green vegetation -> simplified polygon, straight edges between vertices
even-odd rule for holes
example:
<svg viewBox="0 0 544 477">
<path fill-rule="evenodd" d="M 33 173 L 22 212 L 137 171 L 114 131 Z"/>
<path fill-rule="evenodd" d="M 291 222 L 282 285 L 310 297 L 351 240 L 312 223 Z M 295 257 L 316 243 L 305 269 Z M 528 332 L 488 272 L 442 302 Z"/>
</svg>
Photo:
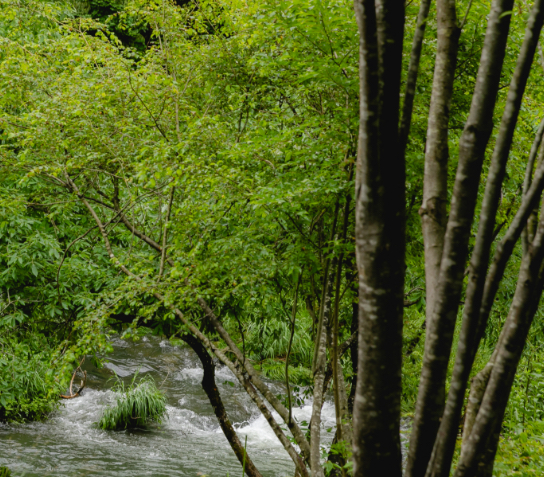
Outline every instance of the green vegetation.
<svg viewBox="0 0 544 477">
<path fill-rule="evenodd" d="M 2 354 L 0 358 L 0 421 L 12 421 L 19 422 L 45 419 L 58 405 L 59 385 L 50 372 L 50 362 L 53 350 L 49 348 L 46 340 L 38 335 L 33 334 L 23 340 L 9 339 L 0 339 Z"/>
<path fill-rule="evenodd" d="M 166 413 L 166 399 L 162 391 L 157 388 L 155 382 L 151 377 L 147 376 L 137 380 L 137 376 L 135 376 L 131 383 L 126 388 L 122 380 L 118 379 L 112 390 L 116 393 L 115 400 L 115 404 L 109 406 L 104 410 L 103 414 L 98 423 L 98 427 L 105 430 L 113 430 L 132 429 L 145 426 L 152 422 L 161 423 Z"/>
<path fill-rule="evenodd" d="M 9 477 L 12 475 L 10 470 L 6 467 L 0 467 L 0 477 Z"/>
<path fill-rule="evenodd" d="M 355 187 L 359 118 L 358 33 L 351 0 L 230 0 L 189 2 L 164 0 L 0 0 L 0 321 L 0 422 L 44 419 L 58 406 L 58 398 L 82 356 L 108 353 L 108 337 L 114 330 L 127 337 L 150 331 L 170 337 L 184 333 L 202 333 L 209 341 L 208 352 L 221 351 L 237 365 L 246 359 L 262 376 L 288 382 L 313 392 L 315 342 L 326 301 L 330 299 L 326 359 L 334 354 L 332 323 L 338 324 L 337 345 L 345 344 L 357 327 L 358 286 L 355 247 Z M 437 39 L 437 19 L 433 6 L 424 41 L 411 131 L 406 152 L 406 257 L 401 410 L 404 417 L 414 416 L 424 353 L 426 316 L 424 250 L 420 213 L 427 125 Z M 537 475 L 544 464 L 544 368 L 544 315 L 540 307 L 529 334 L 504 419 L 495 475 Z M 448 190 L 453 190 L 460 137 L 469 112 L 491 1 L 458 0 L 458 11 L 468 12 L 460 42 L 449 124 Z M 521 203 L 527 157 L 542 116 L 544 93 L 541 67 L 535 59 L 517 126 L 497 214 L 495 244 L 502 239 Z M 115 385 L 116 403 L 107 409 L 97 426 L 106 430 L 125 429 L 162 421 L 166 399 L 151 379 L 144 378 L 125 387 L 121 380 Z M 471 375 L 484 367 L 494 350 L 514 296 L 523 254 L 519 240 L 507 267 Z M 529 6 L 521 3 L 511 12 L 512 22 L 501 86 L 509 84 L 524 34 Z M 476 208 L 478 218 L 492 152 L 509 88 L 500 88 Z M 403 63 L 406 71 L 420 2 L 407 2 Z M 355 357 L 347 346 L 340 360 L 348 403 L 352 406 Z M 474 221 L 468 247 L 474 249 L 479 222 Z M 207 308 L 211 309 L 226 332 L 214 325 Z M 460 333 L 460 311 L 455 333 L 454 349 Z M 226 333 L 245 359 L 235 355 Z M 289 408 L 290 398 L 287 393 L 279 399 Z M 454 364 L 450 357 L 448 381 Z"/>
</svg>

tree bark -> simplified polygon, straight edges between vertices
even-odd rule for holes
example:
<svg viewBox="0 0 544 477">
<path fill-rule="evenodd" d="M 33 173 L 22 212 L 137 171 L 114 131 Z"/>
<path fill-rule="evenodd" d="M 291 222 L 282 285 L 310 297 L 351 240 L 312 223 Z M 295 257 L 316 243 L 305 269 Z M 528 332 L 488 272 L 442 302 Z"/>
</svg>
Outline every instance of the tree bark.
<svg viewBox="0 0 544 477">
<path fill-rule="evenodd" d="M 463 429 L 463 435 L 461 451 L 461 458 L 462 460 L 467 451 L 469 438 L 475 421 L 480 408 L 496 357 L 498 346 L 495 349 L 493 354 L 482 370 L 475 375 L 472 380 L 467 404 L 465 413 L 465 417 Z"/>
<path fill-rule="evenodd" d="M 204 371 L 202 381 L 202 387 L 208 397 L 223 432 L 241 465 L 245 467 L 245 472 L 248 477 L 262 477 L 260 473 L 248 455 L 237 435 L 228 417 L 215 382 L 215 366 L 211 357 L 198 339 L 189 334 L 185 334 L 180 337 L 184 341 L 193 349 L 198 356 L 202 364 Z"/>
<path fill-rule="evenodd" d="M 354 476 L 360 477 L 374 476 L 378 473 L 390 477 L 401 477 L 400 426 L 400 411 L 405 252 L 405 162 L 399 139 L 399 104 L 404 26 L 404 2 L 389 0 L 355 0 L 354 4 L 360 35 L 360 118 L 356 189 L 356 248 L 359 277 L 359 303 L 358 368 L 356 394 L 354 402 L 353 441 Z"/>
<path fill-rule="evenodd" d="M 425 150 L 425 165 L 423 189 L 423 202 L 419 212 L 421 216 L 425 258 L 426 300 L 426 319 L 431 321 L 435 303 L 436 287 L 439 277 L 447 220 L 447 208 L 448 194 L 447 185 L 449 152 L 448 139 L 450 108 L 457 57 L 460 31 L 457 25 L 455 4 L 454 0 L 437 0 L 437 47 Z M 411 459 L 408 464 L 408 474 L 412 473 L 411 466 L 418 464 Z"/>
<path fill-rule="evenodd" d="M 539 36 L 544 19 L 544 0 L 535 2 L 527 25 L 525 37 L 511 82 L 487 180 L 476 242 L 470 265 L 470 272 L 463 313 L 463 321 L 447 403 L 440 425 L 431 460 L 427 473 L 427 477 L 449 477 L 454 452 L 458 426 L 463 404 L 467 382 L 474 360 L 479 343 L 478 332 L 481 304 L 495 227 L 495 218 L 498 210 L 501 190 L 506 171 L 506 167 L 522 100 L 536 50 Z"/>
<path fill-rule="evenodd" d="M 318 328 L 318 332 L 316 336 L 316 357 L 313 367 L 313 376 L 314 388 L 312 410 L 310 428 L 311 436 L 310 440 L 311 454 L 311 473 L 312 477 L 320 477 L 324 476 L 323 469 L 320 462 L 320 437 L 321 415 L 323 402 L 326 360 L 327 333 L 329 329 L 329 323 L 331 315 L 331 302 L 334 280 L 334 275 L 331 271 L 328 275 L 328 280 L 324 287 L 325 293 L 320 320 L 321 325 Z M 334 259 L 332 268 L 334 271 L 336 261 Z"/>
<path fill-rule="evenodd" d="M 399 134 L 401 151 L 404 153 L 406 148 L 410 131 L 414 100 L 416 91 L 416 86 L 426 25 L 431 3 L 431 0 L 421 0 L 419 9 L 416 29 L 414 35 L 410 57 L 406 82 L 404 98 L 403 112 L 401 120 Z"/>
<path fill-rule="evenodd" d="M 336 434 L 338 441 L 347 440 L 351 443 L 351 435 L 350 428 L 345 422 L 347 415 L 347 397 L 345 393 L 345 385 L 338 347 L 339 331 L 339 312 L 341 288 L 342 269 L 344 264 L 344 252 L 342 251 L 339 256 L 336 273 L 335 288 L 335 302 L 333 315 L 332 332 L 331 359 L 333 374 L 333 386 L 335 406 L 335 413 L 337 429 Z M 344 212 L 341 243 L 345 245 L 349 223 L 349 216 L 351 200 L 351 195 L 347 195 Z"/>
<path fill-rule="evenodd" d="M 489 446 L 497 427 L 502 421 L 517 368 L 525 343 L 526 339 L 540 300 L 544 283 L 543 263 L 544 259 L 544 222 L 541 221 L 536 235 L 527 255 L 523 258 L 516 289 L 508 317 L 502 330 L 496 357 L 482 403 L 466 445 L 466 450 L 455 472 L 454 477 L 473 477 L 477 475 L 479 469 L 489 464 L 485 458 L 486 454 L 494 454 L 496 446 Z"/>
<path fill-rule="evenodd" d="M 474 213 L 485 150 L 492 130 L 493 115 L 509 29 L 513 0 L 494 0 L 492 6 L 469 116 L 460 140 L 459 160 L 453 192 L 450 213 L 445 236 L 444 248 L 432 317 L 427 323 L 426 345 L 410 444 L 408 477 L 424 477 L 444 408 L 445 382 L 462 288 L 470 234 Z"/>
<path fill-rule="evenodd" d="M 437 48 L 426 143 L 423 195 L 423 203 L 419 212 L 421 216 L 425 258 L 426 302 L 426 322 L 432 324 L 441 264 L 447 221 L 447 207 L 448 193 L 447 186 L 449 151 L 448 140 L 450 109 L 457 58 L 460 29 L 457 25 L 455 0 L 437 0 Z M 426 452 L 417 452 L 419 448 L 412 440 L 406 471 L 407 476 L 423 476 L 428 465 L 428 456 Z M 436 400 L 444 399 L 443 388 L 438 386 Z M 420 434 L 413 433 L 413 440 L 420 440 Z M 427 333 L 432 332 L 432 327 L 427 327 Z"/>
</svg>

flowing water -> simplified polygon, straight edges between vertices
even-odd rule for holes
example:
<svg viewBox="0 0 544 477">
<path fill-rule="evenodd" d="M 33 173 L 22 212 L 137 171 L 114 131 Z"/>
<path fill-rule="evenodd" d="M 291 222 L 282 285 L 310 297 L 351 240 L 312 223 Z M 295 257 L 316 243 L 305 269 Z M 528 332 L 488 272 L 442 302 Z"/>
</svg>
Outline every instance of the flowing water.
<svg viewBox="0 0 544 477">
<path fill-rule="evenodd" d="M 149 336 L 137 342 L 113 340 L 114 351 L 109 357 L 105 368 L 98 369 L 87 362 L 83 368 L 88 372 L 87 387 L 81 397 L 64 401 L 58 412 L 48 422 L 0 426 L 0 465 L 9 466 L 14 476 L 79 476 L 137 477 L 144 476 L 164 477 L 183 476 L 242 476 L 242 470 L 219 426 L 208 400 L 200 385 L 203 372 L 198 358 L 190 348 L 173 346 L 169 343 Z M 219 366 L 216 370 L 216 381 L 229 416 L 244 443 L 246 436 L 248 453 L 264 477 L 285 477 L 294 475 L 294 466 L 263 417 L 227 368 Z M 151 374 L 157 384 L 165 391 L 168 401 L 168 417 L 160 426 L 134 431 L 103 431 L 94 427 L 106 405 L 113 400 L 114 394 L 110 389 L 114 372 L 128 384 L 137 372 Z M 334 407 L 326 402 L 323 411 L 323 444 L 331 443 L 334 423 Z M 310 419 L 311 403 L 307 401 L 302 407 L 293 409 L 295 418 L 300 421 Z M 271 382 L 272 389 L 277 394 L 285 392 L 285 387 L 278 383 Z"/>
</svg>

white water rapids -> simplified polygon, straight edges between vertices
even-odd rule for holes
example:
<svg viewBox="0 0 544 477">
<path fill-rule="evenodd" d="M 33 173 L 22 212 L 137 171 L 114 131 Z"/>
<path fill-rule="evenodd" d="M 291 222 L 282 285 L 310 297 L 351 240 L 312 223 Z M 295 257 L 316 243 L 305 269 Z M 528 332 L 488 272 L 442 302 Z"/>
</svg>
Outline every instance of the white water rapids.
<svg viewBox="0 0 544 477">
<path fill-rule="evenodd" d="M 56 476 L 61 477 L 86 476 L 131 477 L 149 476 L 160 477 L 189 476 L 242 476 L 242 469 L 221 430 L 207 398 L 201 387 L 202 369 L 196 355 L 187 347 L 177 347 L 156 338 L 145 338 L 135 343 L 117 339 L 113 342 L 114 351 L 108 358 L 107 368 L 99 369 L 89 364 L 84 367 L 88 373 L 87 387 L 82 397 L 63 402 L 60 409 L 47 422 L 18 425 L 0 425 L 0 464 L 10 467 L 13 477 Z M 229 370 L 219 366 L 216 370 L 216 381 L 229 416 L 243 443 L 247 435 L 247 451 L 264 477 L 286 477 L 294 475 L 294 465 L 265 420 Z M 145 430 L 116 432 L 99 430 L 92 425 L 99 420 L 103 408 L 113 399 L 111 378 L 114 372 L 128 384 L 137 371 L 151 374 L 168 398 L 168 418 L 160 425 Z M 334 430 L 334 409 L 331 403 L 324 403 L 322 445 L 330 445 Z M 300 421 L 310 421 L 311 402 L 306 402 L 303 406 L 294 408 L 294 417 Z M 285 386 L 280 383 L 269 382 L 276 394 L 285 393 Z"/>
</svg>

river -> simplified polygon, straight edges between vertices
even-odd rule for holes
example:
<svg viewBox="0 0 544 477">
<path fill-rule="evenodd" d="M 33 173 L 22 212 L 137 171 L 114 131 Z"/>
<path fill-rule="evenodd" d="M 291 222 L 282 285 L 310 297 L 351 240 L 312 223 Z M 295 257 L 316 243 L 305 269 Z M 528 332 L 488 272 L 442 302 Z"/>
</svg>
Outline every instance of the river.
<svg viewBox="0 0 544 477">
<path fill-rule="evenodd" d="M 153 477 L 196 476 L 224 477 L 242 476 L 242 470 L 222 432 L 207 398 L 201 387 L 202 369 L 198 358 L 190 348 L 174 346 L 155 337 L 146 337 L 136 342 L 113 339 L 113 349 L 104 368 L 98 369 L 88 362 L 83 365 L 88 374 L 87 387 L 81 397 L 63 401 L 59 410 L 47 422 L 18 425 L 0 425 L 0 464 L 11 468 L 13 477 L 56 476 Z M 247 435 L 248 453 L 264 477 L 285 477 L 294 475 L 294 466 L 264 419 L 229 370 L 219 366 L 216 370 L 216 381 L 231 420 L 237 429 L 243 443 Z M 160 388 L 164 389 L 168 402 L 168 417 L 160 426 L 134 431 L 103 431 L 94 427 L 104 409 L 114 398 L 112 377 L 115 373 L 128 384 L 137 372 L 151 374 Z M 331 442 L 334 423 L 334 408 L 328 401 L 323 408 L 323 445 Z M 294 409 L 295 419 L 309 421 L 312 403 L 308 402 Z M 276 394 L 286 392 L 282 384 L 268 381 Z"/>
</svg>

